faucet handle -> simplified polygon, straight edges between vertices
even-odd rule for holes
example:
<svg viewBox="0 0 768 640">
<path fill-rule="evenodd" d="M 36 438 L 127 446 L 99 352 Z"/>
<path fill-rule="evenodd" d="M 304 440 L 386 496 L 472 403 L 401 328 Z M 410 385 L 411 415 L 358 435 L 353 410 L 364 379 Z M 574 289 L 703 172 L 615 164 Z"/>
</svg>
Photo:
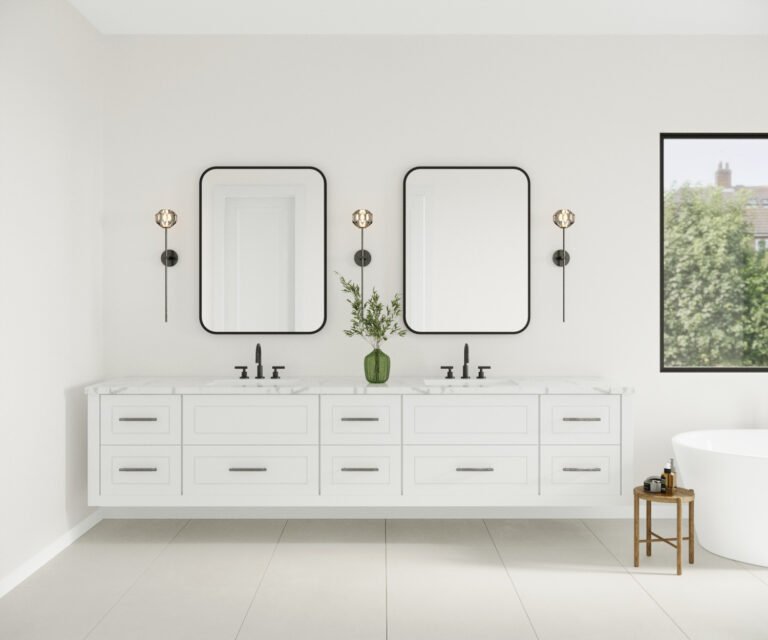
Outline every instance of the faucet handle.
<svg viewBox="0 0 768 640">
<path fill-rule="evenodd" d="M 493 367 L 489 366 L 478 366 L 478 372 L 477 379 L 484 379 L 486 378 L 485 374 L 485 370 L 487 369 L 491 369 Z"/>
<path fill-rule="evenodd" d="M 248 379 L 247 370 L 247 366 L 235 366 L 234 369 L 238 369 L 241 370 L 241 371 L 239 379 Z"/>
<path fill-rule="evenodd" d="M 286 366 L 272 366 L 273 371 L 272 374 L 271 379 L 280 379 L 279 372 L 279 370 L 284 370 Z"/>
<path fill-rule="evenodd" d="M 445 378 L 446 379 L 454 379 L 453 366 L 449 366 L 445 365 L 447 366 L 441 366 L 440 368 L 447 371 Z"/>
</svg>

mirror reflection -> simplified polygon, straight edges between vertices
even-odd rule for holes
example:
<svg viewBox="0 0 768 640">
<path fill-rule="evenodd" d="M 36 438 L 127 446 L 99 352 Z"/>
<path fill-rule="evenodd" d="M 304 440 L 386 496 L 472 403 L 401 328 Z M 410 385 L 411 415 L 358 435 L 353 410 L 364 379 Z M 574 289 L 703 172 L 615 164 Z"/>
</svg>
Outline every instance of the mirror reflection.
<svg viewBox="0 0 768 640">
<path fill-rule="evenodd" d="M 325 275 L 326 191 L 325 178 L 319 170 L 311 167 L 213 167 L 202 174 L 200 186 L 200 320 L 205 329 L 213 333 L 314 333 L 321 329 L 325 321 L 326 292 Z"/>
<path fill-rule="evenodd" d="M 515 167 L 418 167 L 409 171 L 404 180 L 404 317 L 408 328 L 417 333 L 518 333 L 526 328 L 529 318 L 529 179 L 524 171 Z"/>
</svg>

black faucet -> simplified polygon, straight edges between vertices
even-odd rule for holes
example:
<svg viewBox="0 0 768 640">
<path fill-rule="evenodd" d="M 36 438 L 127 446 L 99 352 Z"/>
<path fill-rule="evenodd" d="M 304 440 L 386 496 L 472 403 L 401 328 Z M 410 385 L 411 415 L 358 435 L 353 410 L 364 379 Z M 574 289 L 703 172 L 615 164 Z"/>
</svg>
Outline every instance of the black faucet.
<svg viewBox="0 0 768 640">
<path fill-rule="evenodd" d="M 469 347 L 468 343 L 465 343 L 464 348 L 464 361 L 462 369 L 462 374 L 461 379 L 470 379 L 469 370 Z"/>
<path fill-rule="evenodd" d="M 257 371 L 254 379 L 264 379 L 262 361 L 261 346 L 259 342 L 256 346 L 255 355 L 255 362 L 257 366 Z"/>
</svg>

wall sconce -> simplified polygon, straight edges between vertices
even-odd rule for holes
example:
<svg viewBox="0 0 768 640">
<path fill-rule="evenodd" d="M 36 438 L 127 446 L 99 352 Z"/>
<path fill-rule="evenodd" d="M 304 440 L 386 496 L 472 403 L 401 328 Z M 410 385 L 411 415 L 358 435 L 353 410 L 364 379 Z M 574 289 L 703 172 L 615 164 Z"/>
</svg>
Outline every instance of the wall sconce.
<svg viewBox="0 0 768 640">
<path fill-rule="evenodd" d="M 354 226 L 360 229 L 361 235 L 361 248 L 355 253 L 354 258 L 355 263 L 360 267 L 360 289 L 362 305 L 361 306 L 361 318 L 364 312 L 364 268 L 370 264 L 372 258 L 370 253 L 364 249 L 364 237 L 365 229 L 373 224 L 373 213 L 366 209 L 358 209 L 352 213 L 352 221 Z"/>
<path fill-rule="evenodd" d="M 553 221 L 556 226 L 562 230 L 562 248 L 554 252 L 553 257 L 553 261 L 555 265 L 562 268 L 562 321 L 565 322 L 565 267 L 570 263 L 570 256 L 565 247 L 565 230 L 575 223 L 575 215 L 570 209 L 560 209 L 553 214 Z"/>
<path fill-rule="evenodd" d="M 164 250 L 161 256 L 161 261 L 164 266 L 165 313 L 165 322 L 168 323 L 168 267 L 173 267 L 178 263 L 179 257 L 176 251 L 168 249 L 168 230 L 176 224 L 178 217 L 176 213 L 169 209 L 162 209 L 156 213 L 154 217 L 156 224 L 164 230 L 165 243 L 164 244 Z"/>
</svg>

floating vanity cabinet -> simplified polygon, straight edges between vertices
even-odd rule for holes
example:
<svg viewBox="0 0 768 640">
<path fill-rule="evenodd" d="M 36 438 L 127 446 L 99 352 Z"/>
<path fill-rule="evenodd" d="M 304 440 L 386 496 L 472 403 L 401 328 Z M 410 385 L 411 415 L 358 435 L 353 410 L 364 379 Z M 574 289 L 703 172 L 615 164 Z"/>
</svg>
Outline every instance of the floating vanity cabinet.
<svg viewBox="0 0 768 640">
<path fill-rule="evenodd" d="M 107 498 L 138 497 L 150 504 L 181 495 L 181 398 L 177 396 L 143 395 L 122 396 L 115 395 L 101 397 L 99 409 L 99 426 L 100 446 L 97 451 L 91 450 L 89 454 L 98 457 L 100 494 Z"/>
<path fill-rule="evenodd" d="M 594 382 L 563 381 L 451 382 L 443 386 L 427 385 L 424 380 L 392 381 L 385 385 L 367 385 L 348 380 L 238 381 L 148 379 L 108 381 L 88 388 L 88 504 L 107 507 L 381 507 L 417 509 L 435 507 L 597 506 L 630 504 L 632 479 L 630 397 L 625 390 Z"/>
<path fill-rule="evenodd" d="M 543 445 L 560 444 L 582 445 L 591 444 L 610 444 L 619 445 L 621 441 L 621 396 L 605 394 L 601 396 L 569 395 L 554 395 L 541 397 L 541 441 Z"/>
<path fill-rule="evenodd" d="M 551 395 L 541 397 L 541 492 L 542 496 L 615 495 L 621 490 L 621 445 L 622 439 L 621 396 L 607 394 L 603 395 Z"/>
<path fill-rule="evenodd" d="M 538 396 L 520 395 L 461 395 L 448 396 L 405 396 L 404 401 L 404 444 L 445 445 L 449 444 L 468 445 L 538 444 Z"/>
<path fill-rule="evenodd" d="M 249 445 L 192 445 L 184 447 L 183 472 L 184 494 L 192 497 L 205 496 L 214 497 L 241 496 L 316 496 L 318 492 L 318 458 L 316 446 L 280 445 L 257 446 Z"/>
<path fill-rule="evenodd" d="M 474 497 L 483 501 L 490 499 L 505 501 L 521 495 L 535 496 L 538 491 L 538 447 L 534 445 L 524 446 L 492 445 L 416 445 L 404 447 L 404 491 L 406 495 L 423 496 Z"/>
<path fill-rule="evenodd" d="M 147 395 L 123 396 L 115 395 L 102 398 L 100 408 L 101 445 L 181 445 L 181 398 L 177 396 L 157 396 Z"/>
<path fill-rule="evenodd" d="M 418 496 L 434 495 L 503 500 L 522 495 L 536 495 L 538 491 L 538 395 L 457 395 L 453 396 L 404 396 L 404 494 Z"/>
<path fill-rule="evenodd" d="M 183 399 L 183 493 L 189 497 L 296 496 L 316 496 L 319 490 L 318 475 L 318 395 L 267 396 L 263 395 L 186 395 Z"/>
<path fill-rule="evenodd" d="M 401 395 L 327 395 L 320 398 L 321 414 L 320 481 L 322 496 L 401 496 Z"/>
<path fill-rule="evenodd" d="M 102 446 L 100 455 L 101 471 L 101 493 L 105 496 L 128 496 L 165 497 L 181 495 L 181 446 L 125 446 Z"/>
<path fill-rule="evenodd" d="M 300 395 L 277 396 L 249 395 L 235 396 L 229 395 L 184 395 L 184 445 L 316 445 L 318 441 L 318 396 Z"/>
</svg>

